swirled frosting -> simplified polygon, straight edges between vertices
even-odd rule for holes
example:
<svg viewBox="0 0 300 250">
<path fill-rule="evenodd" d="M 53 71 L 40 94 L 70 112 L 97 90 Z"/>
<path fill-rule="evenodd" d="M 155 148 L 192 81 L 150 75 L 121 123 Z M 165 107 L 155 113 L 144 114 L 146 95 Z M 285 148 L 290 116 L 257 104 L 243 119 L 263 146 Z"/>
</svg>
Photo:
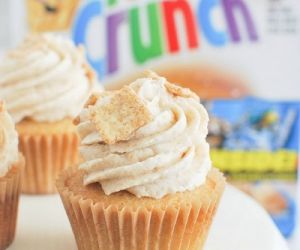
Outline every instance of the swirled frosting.
<svg viewBox="0 0 300 250">
<path fill-rule="evenodd" d="M 15 129 L 15 126 L 10 115 L 9 115 L 5 109 L 3 102 L 0 99 L 0 177 L 4 176 L 9 170 L 12 166 L 12 164 L 18 161 L 18 138 L 17 133 Z"/>
<path fill-rule="evenodd" d="M 78 130 L 82 140 L 80 148 L 84 161 L 80 166 L 86 173 L 84 179 L 85 185 L 99 181 L 104 192 L 108 195 L 125 189 L 138 197 L 150 197 L 158 199 L 168 194 L 192 190 L 205 182 L 207 174 L 211 167 L 211 163 L 209 155 L 209 147 L 206 141 L 208 119 L 208 115 L 204 107 L 200 104 L 199 99 L 194 97 L 193 93 L 166 82 L 166 78 L 158 77 L 141 78 L 129 85 L 138 97 L 145 105 L 152 115 L 151 121 L 134 131 L 128 140 L 119 141 L 113 144 L 105 143 L 91 119 L 91 114 L 95 109 L 100 108 L 103 103 L 108 103 L 114 92 L 107 92 L 92 105 L 85 107 L 78 118 Z"/>
<path fill-rule="evenodd" d="M 60 120 L 69 117 L 74 118 L 80 111 L 91 92 L 94 85 L 94 77 L 92 72 L 86 62 L 82 49 L 75 46 L 71 41 L 64 38 L 48 34 L 42 35 L 31 35 L 27 37 L 21 45 L 7 54 L 0 64 L 0 97 L 6 101 L 7 107 L 15 122 L 18 122 L 25 118 L 29 118 L 41 122 L 51 122 Z"/>
</svg>

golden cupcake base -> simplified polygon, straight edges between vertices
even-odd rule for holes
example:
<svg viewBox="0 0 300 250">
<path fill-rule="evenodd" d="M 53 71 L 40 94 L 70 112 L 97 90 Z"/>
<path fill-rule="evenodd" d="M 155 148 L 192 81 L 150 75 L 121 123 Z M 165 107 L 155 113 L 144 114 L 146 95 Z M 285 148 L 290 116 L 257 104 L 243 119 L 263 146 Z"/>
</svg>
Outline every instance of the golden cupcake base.
<svg viewBox="0 0 300 250">
<path fill-rule="evenodd" d="M 205 184 L 194 190 L 165 196 L 164 198 L 158 200 L 150 198 L 138 198 L 127 192 L 123 191 L 107 196 L 103 192 L 99 184 L 92 184 L 87 186 L 83 186 L 83 178 L 84 172 L 76 169 L 67 169 L 58 177 L 57 186 L 59 192 L 68 216 L 76 239 L 77 245 L 80 250 L 95 249 L 109 249 L 113 250 L 118 249 L 146 249 L 150 250 L 154 249 L 163 250 L 167 249 L 172 250 L 180 249 L 184 250 L 195 249 L 202 249 L 225 186 L 225 179 L 221 173 L 214 168 L 210 171 Z"/>
<path fill-rule="evenodd" d="M 75 127 L 70 120 L 66 119 L 66 120 L 54 123 L 37 123 L 33 121 L 24 121 L 16 125 L 16 127 L 19 134 L 19 148 L 26 160 L 26 165 L 22 179 L 22 193 L 31 194 L 49 194 L 56 193 L 55 181 L 59 173 L 64 169 L 77 163 L 78 159 L 78 149 L 79 139 Z"/>
<path fill-rule="evenodd" d="M 14 239 L 15 235 L 17 218 L 19 199 L 20 191 L 20 180 L 22 171 L 24 167 L 24 159 L 21 155 L 19 162 L 14 165 L 4 177 L 0 177 L 0 237 L 0 250 L 5 249 L 11 244 Z"/>
</svg>

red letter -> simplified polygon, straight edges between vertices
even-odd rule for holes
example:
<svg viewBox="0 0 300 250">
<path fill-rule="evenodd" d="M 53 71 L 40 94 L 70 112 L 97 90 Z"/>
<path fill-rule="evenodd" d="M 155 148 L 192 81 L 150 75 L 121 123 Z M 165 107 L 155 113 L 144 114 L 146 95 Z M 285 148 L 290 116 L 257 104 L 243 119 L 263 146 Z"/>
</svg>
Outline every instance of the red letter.
<svg viewBox="0 0 300 250">
<path fill-rule="evenodd" d="M 171 53 L 179 50 L 178 36 L 176 26 L 175 19 L 175 15 L 176 11 L 181 13 L 184 17 L 189 49 L 190 48 L 194 48 L 198 47 L 198 42 L 197 31 L 193 13 L 189 4 L 187 0 L 167 0 L 162 3 L 163 5 L 163 9 L 168 42 L 169 50 Z"/>
</svg>

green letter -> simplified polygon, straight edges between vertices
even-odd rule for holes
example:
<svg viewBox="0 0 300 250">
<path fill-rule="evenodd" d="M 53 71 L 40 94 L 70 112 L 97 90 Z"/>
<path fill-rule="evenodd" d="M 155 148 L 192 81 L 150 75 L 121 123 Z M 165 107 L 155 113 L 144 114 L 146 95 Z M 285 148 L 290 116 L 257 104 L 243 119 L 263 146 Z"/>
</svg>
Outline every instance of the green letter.
<svg viewBox="0 0 300 250">
<path fill-rule="evenodd" d="M 108 5 L 109 7 L 110 5 L 110 7 L 117 4 L 117 0 L 109 0 L 107 1 Z"/>
<path fill-rule="evenodd" d="M 139 11 L 138 7 L 132 8 L 129 13 L 129 17 L 131 37 L 131 43 L 134 56 L 135 60 L 139 63 L 143 63 L 149 59 L 156 57 L 162 54 L 161 31 L 160 24 L 157 7 L 157 3 L 152 3 L 147 6 L 148 21 L 149 31 L 149 35 L 150 41 L 146 43 L 142 41 L 141 29 L 145 29 L 147 27 L 141 27 L 139 15 Z"/>
</svg>

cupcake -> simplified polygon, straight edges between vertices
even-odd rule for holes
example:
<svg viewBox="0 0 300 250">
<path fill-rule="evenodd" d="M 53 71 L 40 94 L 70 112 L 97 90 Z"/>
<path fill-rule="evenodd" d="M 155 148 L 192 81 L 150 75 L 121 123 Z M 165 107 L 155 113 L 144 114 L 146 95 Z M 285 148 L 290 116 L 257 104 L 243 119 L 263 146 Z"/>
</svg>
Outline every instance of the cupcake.
<svg viewBox="0 0 300 250">
<path fill-rule="evenodd" d="M 83 159 L 78 168 L 71 168 L 62 172 L 57 181 L 57 186 L 72 227 L 79 249 L 202 249 L 224 188 L 225 180 L 222 174 L 211 166 L 209 147 L 206 141 L 208 116 L 198 97 L 191 91 L 169 83 L 161 77 L 149 72 L 148 77 L 139 79 L 117 91 L 107 91 L 91 97 L 78 117 L 75 121 L 77 125 L 81 140 L 80 149 Z"/>
<path fill-rule="evenodd" d="M 6 249 L 10 245 L 14 238 L 15 234 L 17 215 L 20 187 L 20 177 L 24 164 L 23 158 L 18 152 L 18 138 L 12 118 L 8 114 L 2 101 L 0 101 L 0 249 Z"/>
<path fill-rule="evenodd" d="M 56 31 L 62 31 L 70 29 L 76 11 L 79 4 L 79 0 L 26 0 L 27 6 L 27 17 L 29 25 L 30 30 L 35 32 Z"/>
<path fill-rule="evenodd" d="M 76 164 L 78 159 L 78 134 L 72 121 L 82 108 L 89 96 L 94 85 L 95 78 L 85 59 L 83 50 L 75 46 L 71 41 L 48 34 L 28 36 L 20 46 L 7 54 L 0 64 L 0 97 L 6 101 L 7 107 L 15 122 L 19 135 L 20 149 L 26 160 L 26 164 L 22 188 L 23 193 L 35 194 L 52 193 L 56 192 L 55 181 L 57 174 L 64 168 Z"/>
</svg>

